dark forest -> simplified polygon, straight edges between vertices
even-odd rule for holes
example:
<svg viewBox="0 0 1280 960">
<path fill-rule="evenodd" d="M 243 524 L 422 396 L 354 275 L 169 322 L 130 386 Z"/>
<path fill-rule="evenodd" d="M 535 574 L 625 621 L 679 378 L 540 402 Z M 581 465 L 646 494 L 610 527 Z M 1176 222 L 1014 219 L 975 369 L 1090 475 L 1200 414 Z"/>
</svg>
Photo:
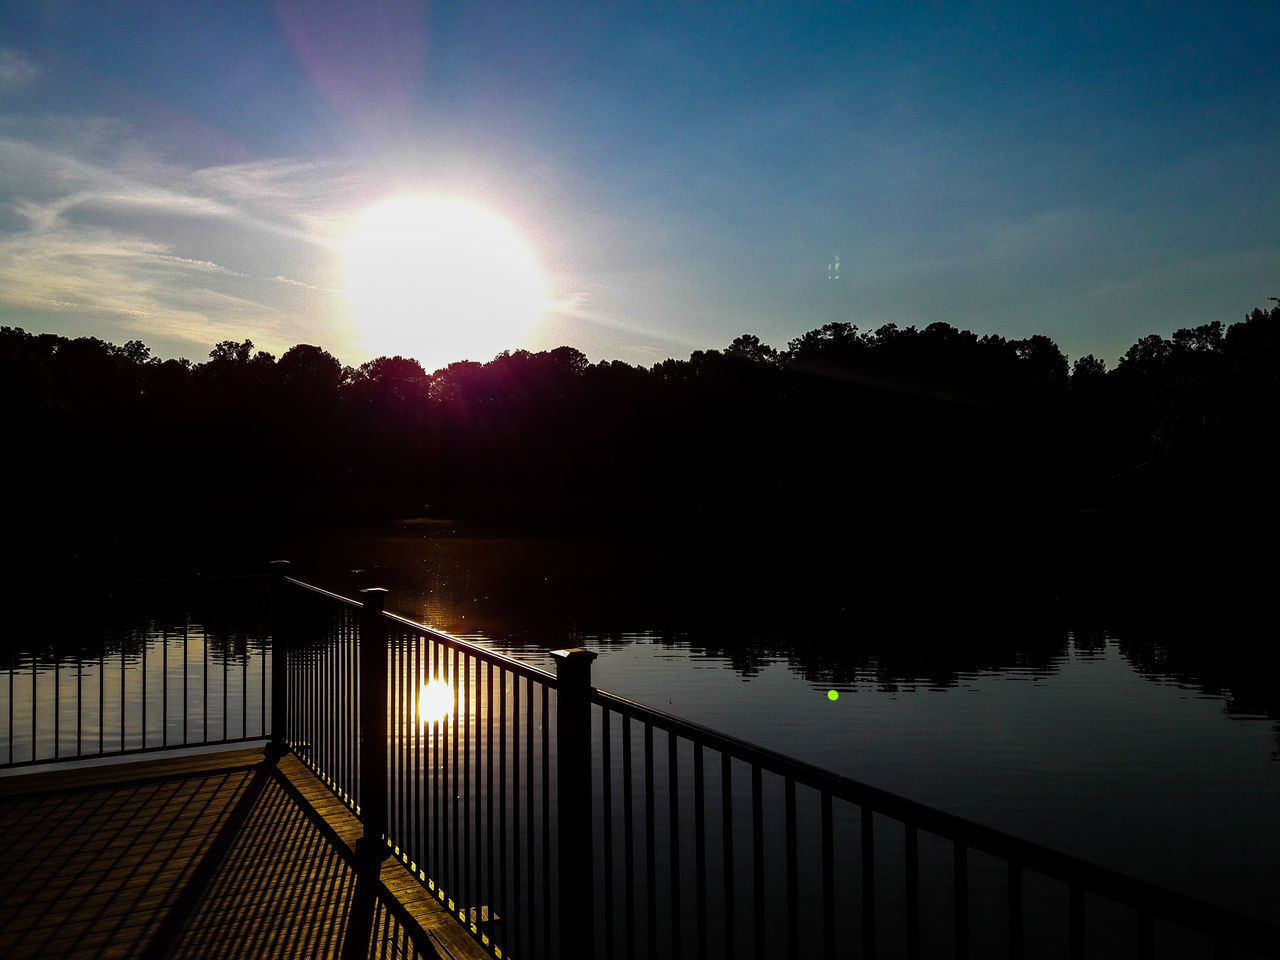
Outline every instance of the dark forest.
<svg viewBox="0 0 1280 960">
<path fill-rule="evenodd" d="M 1011 594 L 1122 580 L 1126 589 L 1215 585 L 1254 590 L 1261 574 L 1242 558 L 1276 528 L 1272 458 L 1280 400 L 1280 304 L 1225 326 L 1221 321 L 1137 340 L 1112 370 L 1090 355 L 1070 363 L 1047 336 L 1011 340 L 935 324 L 861 331 L 851 323 L 832 323 L 795 338 L 780 352 L 745 334 L 727 346 L 643 368 L 616 361 L 591 362 L 574 347 L 503 353 L 487 363 L 462 362 L 429 374 L 413 359 L 383 356 L 353 369 L 316 345 L 296 345 L 277 358 L 246 341 L 219 343 L 204 362 L 155 358 L 140 340 L 120 345 L 0 327 L 0 386 L 4 399 L 11 542 L 7 565 L 115 562 L 144 544 L 196 539 L 257 546 L 281 529 L 428 516 L 484 528 L 518 529 L 553 535 L 643 535 L 691 545 L 711 540 L 757 551 L 780 544 L 833 570 L 959 592 L 1002 585 Z"/>
</svg>

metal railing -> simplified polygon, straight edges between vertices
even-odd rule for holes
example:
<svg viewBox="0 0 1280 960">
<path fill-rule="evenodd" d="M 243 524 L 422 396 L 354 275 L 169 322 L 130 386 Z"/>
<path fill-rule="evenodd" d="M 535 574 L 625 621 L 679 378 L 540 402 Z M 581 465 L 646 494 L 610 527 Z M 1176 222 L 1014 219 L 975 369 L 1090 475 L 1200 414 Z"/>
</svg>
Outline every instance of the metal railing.
<svg viewBox="0 0 1280 960">
<path fill-rule="evenodd" d="M 364 820 L 366 850 L 381 848 L 400 858 L 420 881 L 495 956 L 565 956 L 562 927 L 554 917 L 562 898 L 575 896 L 558 865 L 566 860 L 550 839 L 567 835 L 551 819 L 572 805 L 559 803 L 566 768 L 550 730 L 561 722 L 558 676 L 383 611 L 381 590 L 365 591 L 363 605 L 289 578 L 279 580 L 276 614 L 288 664 L 280 738 Z M 590 859 L 577 897 L 590 894 Z M 587 689 L 583 685 L 578 699 L 585 708 Z"/>
<path fill-rule="evenodd" d="M 1280 927 L 1134 878 L 929 807 L 599 690 L 590 695 L 599 715 L 600 889 L 595 906 L 605 929 L 596 946 L 599 955 L 623 957 L 934 956 L 1088 956 L 1091 941 L 1129 957 L 1188 955 L 1229 957 L 1237 947 L 1265 957 L 1280 957 Z M 926 906 L 921 886 L 928 876 L 951 883 L 931 883 L 933 897 Z M 981 878 L 970 853 L 985 856 Z M 922 868 L 924 845 L 932 840 L 933 850 Z M 1091 930 L 1086 903 L 1099 915 Z M 1033 876 L 1040 882 L 1033 898 L 1028 891 Z M 898 861 L 885 865 L 884 851 Z"/>
<path fill-rule="evenodd" d="M 338 656 L 373 677 L 358 702 L 386 695 L 364 722 L 386 739 L 374 746 L 387 764 L 365 770 L 364 787 L 336 786 L 369 799 L 362 813 L 369 841 L 388 847 L 495 956 L 563 957 L 986 956 L 1085 956 L 1102 944 L 1127 956 L 1213 955 L 1280 956 L 1280 928 L 954 816 L 591 687 L 589 651 L 556 651 L 556 675 L 382 611 L 382 593 L 368 595 L 364 608 L 296 581 L 287 581 L 297 592 L 347 611 L 327 628 L 339 647 L 358 632 L 361 654 Z M 427 684 L 449 683 L 447 704 L 432 706 Z M 302 737 L 301 750 L 320 757 L 325 748 Z M 316 770 L 336 785 L 335 767 L 315 762 Z"/>
<path fill-rule="evenodd" d="M 270 707 L 270 637 L 265 615 L 266 594 L 262 577 L 139 583 L 61 585 L 56 593 L 40 587 L 25 588 L 0 643 L 0 690 L 6 703 L 0 714 L 0 769 L 207 745 L 241 743 L 265 738 Z"/>
<path fill-rule="evenodd" d="M 262 632 L 215 633 L 192 618 L 152 618 L 144 628 L 13 655 L 7 677 L 8 766 L 263 737 L 294 751 L 364 822 L 363 854 L 396 856 L 493 956 L 544 957 L 1052 956 L 1085 957 L 1100 947 L 1122 956 L 1280 956 L 1280 927 L 1028 842 L 591 687 L 589 651 L 558 651 L 555 675 L 384 611 L 384 590 L 365 591 L 359 603 L 290 578 L 281 564 L 273 577 L 270 658 Z"/>
</svg>

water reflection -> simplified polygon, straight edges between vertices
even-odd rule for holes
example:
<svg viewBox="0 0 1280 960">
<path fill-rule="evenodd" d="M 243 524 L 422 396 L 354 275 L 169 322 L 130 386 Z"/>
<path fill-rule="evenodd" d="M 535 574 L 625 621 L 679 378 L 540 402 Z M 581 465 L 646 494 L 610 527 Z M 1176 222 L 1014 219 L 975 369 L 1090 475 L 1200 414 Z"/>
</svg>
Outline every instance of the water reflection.
<svg viewBox="0 0 1280 960">
<path fill-rule="evenodd" d="M 70 757 L 108 755 L 171 746 L 238 740 L 262 736 L 270 710 L 268 650 L 269 636 L 264 583 L 123 584 L 26 591 L 43 601 L 15 604 L 0 637 L 0 761 L 20 763 Z"/>
<path fill-rule="evenodd" d="M 449 716 L 456 701 L 452 686 L 445 680 L 437 676 L 420 687 L 417 699 L 417 716 L 419 724 L 425 725 L 445 721 Z"/>
</svg>

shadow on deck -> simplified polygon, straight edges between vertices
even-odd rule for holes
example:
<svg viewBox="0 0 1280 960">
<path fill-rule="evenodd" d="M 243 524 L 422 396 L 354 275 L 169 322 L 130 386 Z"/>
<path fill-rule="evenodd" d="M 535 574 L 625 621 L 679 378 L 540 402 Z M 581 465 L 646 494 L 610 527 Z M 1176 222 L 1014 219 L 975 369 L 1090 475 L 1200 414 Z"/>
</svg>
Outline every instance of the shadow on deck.
<svg viewBox="0 0 1280 960">
<path fill-rule="evenodd" d="M 306 958 L 459 958 L 488 956 L 395 859 L 361 870 L 353 849 L 362 829 L 356 817 L 293 756 L 270 761 L 258 750 L 228 752 L 0 778 L 0 955 L 13 960 L 48 957 L 105 960 L 112 958 Z"/>
</svg>

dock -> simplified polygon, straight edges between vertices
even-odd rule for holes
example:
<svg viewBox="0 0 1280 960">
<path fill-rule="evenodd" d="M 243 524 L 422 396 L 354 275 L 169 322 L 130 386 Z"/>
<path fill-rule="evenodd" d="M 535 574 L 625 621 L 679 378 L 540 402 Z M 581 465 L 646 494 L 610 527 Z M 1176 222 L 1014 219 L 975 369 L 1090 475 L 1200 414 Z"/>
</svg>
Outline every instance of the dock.
<svg viewBox="0 0 1280 960">
<path fill-rule="evenodd" d="M 277 561 L 268 576 L 109 586 L 92 617 L 59 619 L 55 603 L 27 603 L 35 624 L 13 634 L 7 671 L 0 665 L 0 957 L 88 960 L 202 958 L 587 960 L 593 958 L 877 957 L 992 956 L 1280 958 L 1280 925 L 1040 845 L 600 689 L 591 680 L 594 651 L 571 647 L 551 652 L 555 673 L 386 611 L 381 587 L 349 599 L 296 579 Z"/>
<path fill-rule="evenodd" d="M 478 958 L 486 955 L 464 929 L 394 857 L 362 870 L 355 845 L 363 830 L 357 817 L 292 754 L 276 758 L 259 747 L 0 777 L 0 955 L 10 959 L 112 960 L 118 958 L 217 960 L 224 958 Z"/>
</svg>

